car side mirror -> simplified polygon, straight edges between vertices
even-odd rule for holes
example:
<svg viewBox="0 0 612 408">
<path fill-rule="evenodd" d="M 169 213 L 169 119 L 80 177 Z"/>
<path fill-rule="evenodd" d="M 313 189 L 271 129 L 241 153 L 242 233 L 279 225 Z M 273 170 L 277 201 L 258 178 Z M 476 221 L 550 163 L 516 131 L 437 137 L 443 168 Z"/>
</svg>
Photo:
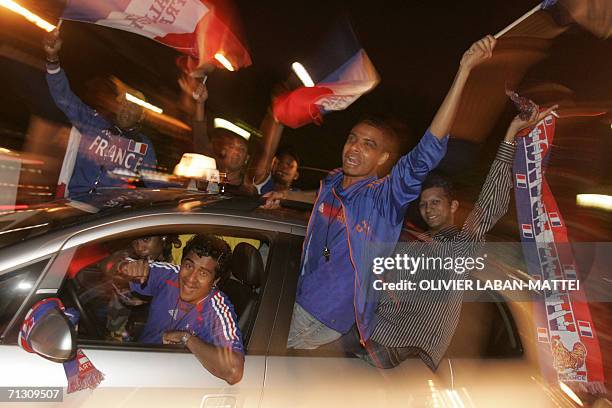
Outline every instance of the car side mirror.
<svg viewBox="0 0 612 408">
<path fill-rule="evenodd" d="M 63 313 L 58 310 L 53 310 L 44 316 L 33 328 L 29 336 L 30 344 L 32 350 L 41 356 L 51 361 L 62 363 L 66 361 L 71 360 L 76 356 L 76 334 L 73 326 Z"/>
</svg>

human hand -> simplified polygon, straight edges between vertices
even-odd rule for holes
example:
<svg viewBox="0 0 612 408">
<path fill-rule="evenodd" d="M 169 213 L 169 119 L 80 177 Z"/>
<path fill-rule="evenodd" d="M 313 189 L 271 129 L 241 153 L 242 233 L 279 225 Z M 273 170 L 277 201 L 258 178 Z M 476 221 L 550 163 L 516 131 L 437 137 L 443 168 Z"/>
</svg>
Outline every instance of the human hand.
<svg viewBox="0 0 612 408">
<path fill-rule="evenodd" d="M 287 198 L 284 192 L 271 191 L 267 193 L 262 196 L 266 201 L 260 208 L 267 209 L 276 209 L 280 208 L 280 200 Z"/>
<path fill-rule="evenodd" d="M 138 280 L 142 283 L 146 282 L 149 272 L 149 262 L 146 260 L 133 260 L 125 259 L 119 264 L 118 269 L 119 274 L 123 275 L 129 279 L 134 281 Z"/>
<path fill-rule="evenodd" d="M 43 47 L 45 52 L 47 56 L 47 59 L 51 61 L 55 61 L 59 59 L 58 54 L 62 46 L 62 41 L 59 35 L 59 29 L 57 28 L 45 35 L 43 42 Z"/>
<path fill-rule="evenodd" d="M 188 94 L 198 103 L 202 104 L 206 101 L 208 97 L 208 93 L 207 88 L 205 83 L 207 77 L 201 78 L 194 78 L 189 75 L 185 74 L 178 80 L 179 85 L 183 91 Z"/>
<path fill-rule="evenodd" d="M 167 331 L 162 334 L 162 344 L 171 344 L 176 345 L 178 344 L 185 345 L 191 335 L 184 331 Z M 183 341 L 183 337 L 187 334 L 188 337 L 186 341 Z"/>
<path fill-rule="evenodd" d="M 497 42 L 493 36 L 488 35 L 473 44 L 463 55 L 460 62 L 461 68 L 470 70 L 480 64 L 484 61 L 492 57 L 492 54 Z"/>
<path fill-rule="evenodd" d="M 559 105 L 554 105 L 543 111 L 539 113 L 539 109 L 536 107 L 529 118 L 525 120 L 521 118 L 521 115 L 517 115 L 510 124 L 506 133 L 504 140 L 508 142 L 513 143 L 515 138 L 519 132 L 525 129 L 532 127 L 547 116 L 556 109 L 557 109 Z"/>
</svg>

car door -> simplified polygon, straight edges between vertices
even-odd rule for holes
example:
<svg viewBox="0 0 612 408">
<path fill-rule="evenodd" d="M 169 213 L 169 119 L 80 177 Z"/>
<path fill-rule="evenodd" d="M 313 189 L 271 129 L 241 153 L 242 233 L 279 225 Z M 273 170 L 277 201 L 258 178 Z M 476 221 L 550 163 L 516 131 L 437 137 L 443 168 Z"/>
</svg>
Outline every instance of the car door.
<svg viewBox="0 0 612 408">
<path fill-rule="evenodd" d="M 348 407 L 367 406 L 375 407 L 390 406 L 436 406 L 436 398 L 450 388 L 451 384 L 448 361 L 444 359 L 436 373 L 431 372 L 421 360 L 416 358 L 407 360 L 397 368 L 390 370 L 379 370 L 350 354 L 344 352 L 340 346 L 327 346 L 314 350 L 288 350 L 286 346 L 298 279 L 302 239 L 294 236 L 283 277 L 283 291 L 276 317 L 274 329 L 266 361 L 266 379 L 262 401 L 263 407 L 297 407 L 330 406 Z"/>
<path fill-rule="evenodd" d="M 106 377 L 94 391 L 83 391 L 64 396 L 64 401 L 76 406 L 113 406 L 128 405 L 132 407 L 170 406 L 185 407 L 259 407 L 265 372 L 265 352 L 270 334 L 272 319 L 263 313 L 256 320 L 246 352 L 243 379 L 237 384 L 231 386 L 209 373 L 191 353 L 164 346 L 148 346 L 125 344 L 115 344 L 103 341 L 79 341 L 79 345 L 93 363 Z M 111 225 L 101 226 L 75 235 L 66 241 L 62 249 L 49 266 L 30 301 L 30 305 L 42 297 L 56 296 L 78 248 L 88 243 L 118 232 L 125 234 L 133 230 L 145 232 L 147 227 L 158 228 L 168 225 L 175 225 L 213 228 L 240 227 L 251 227 L 251 231 L 265 231 L 267 225 L 255 222 L 249 225 L 244 219 L 229 218 L 225 221 L 221 216 L 189 215 L 179 215 L 175 220 L 172 215 L 129 219 Z M 3 363 L 10 367 L 10 374 L 2 374 L 2 384 L 9 386 L 47 386 L 66 387 L 66 378 L 62 365 L 48 361 L 36 355 L 27 353 L 13 345 L 2 349 Z M 260 310 L 276 311 L 279 288 L 269 285 L 264 288 Z M 268 264 L 281 268 L 274 256 L 285 252 L 280 242 L 279 247 L 271 247 Z"/>
</svg>

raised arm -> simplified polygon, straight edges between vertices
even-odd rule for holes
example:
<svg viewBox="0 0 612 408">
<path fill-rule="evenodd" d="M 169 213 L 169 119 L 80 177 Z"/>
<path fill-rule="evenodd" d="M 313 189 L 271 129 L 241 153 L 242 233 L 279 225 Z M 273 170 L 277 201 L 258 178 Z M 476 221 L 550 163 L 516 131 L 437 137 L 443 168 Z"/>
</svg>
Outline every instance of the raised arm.
<svg viewBox="0 0 612 408">
<path fill-rule="evenodd" d="M 463 55 L 461 59 L 459 69 L 447 94 L 436 114 L 430 126 L 430 130 L 433 135 L 438 138 L 442 138 L 449 134 L 457 113 L 462 94 L 472 69 L 484 61 L 491 57 L 497 41 L 491 35 L 487 36 L 473 44 Z"/>
<path fill-rule="evenodd" d="M 262 121 L 260 126 L 260 130 L 263 136 L 260 149 L 253 159 L 249 168 L 247 171 L 246 182 L 254 184 L 258 190 L 261 186 L 271 174 L 273 162 L 278 148 L 284 127 L 274 116 L 272 107 L 276 98 L 281 94 L 287 90 L 285 84 L 279 83 L 272 88 L 271 97 L 272 100 Z"/>
<path fill-rule="evenodd" d="M 93 118 L 97 116 L 97 113 L 72 92 L 67 78 L 59 63 L 59 52 L 62 46 L 62 41 L 59 35 L 59 30 L 55 29 L 46 36 L 43 41 L 43 45 L 46 55 L 47 64 L 46 65 L 47 73 L 46 78 L 51 95 L 56 105 L 66 116 L 72 124 L 76 126 L 87 123 Z"/>
<path fill-rule="evenodd" d="M 273 159 L 277 151 L 284 127 L 283 125 L 274 118 L 271 107 L 269 108 L 261 124 L 260 129 L 263 135 L 262 144 L 262 148 L 260 154 L 255 157 L 253 164 L 250 168 L 247 175 L 248 181 L 253 180 L 253 184 L 261 184 L 267 178 L 271 171 Z"/>
<path fill-rule="evenodd" d="M 445 155 L 448 136 L 457 112 L 463 90 L 472 69 L 487 59 L 491 57 L 495 43 L 495 38 L 488 36 L 473 44 L 462 56 L 459 69 L 449 91 L 436 114 L 428 130 L 415 148 L 399 160 L 392 170 L 388 182 L 381 191 L 378 209 L 383 213 L 392 209 L 397 215 L 397 223 L 403 217 L 405 206 L 418 197 L 422 183 L 430 171 L 434 169 Z M 387 204 L 391 204 L 390 208 Z"/>
<path fill-rule="evenodd" d="M 192 120 L 192 126 L 193 148 L 196 153 L 212 156 L 212 145 L 208 137 L 207 126 L 205 111 L 205 103 L 208 98 L 208 91 L 205 83 L 205 79 L 201 78 L 196 79 L 184 74 L 178 81 L 179 85 L 189 100 L 194 101 L 194 108 Z"/>
</svg>

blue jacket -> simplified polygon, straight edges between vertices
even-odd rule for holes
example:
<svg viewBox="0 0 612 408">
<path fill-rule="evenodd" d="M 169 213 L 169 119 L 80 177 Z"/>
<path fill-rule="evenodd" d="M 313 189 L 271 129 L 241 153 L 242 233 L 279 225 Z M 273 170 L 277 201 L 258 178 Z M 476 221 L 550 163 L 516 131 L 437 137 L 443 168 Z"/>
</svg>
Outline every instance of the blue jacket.
<svg viewBox="0 0 612 408">
<path fill-rule="evenodd" d="M 152 262 L 150 266 L 150 270 L 147 282 L 143 284 L 130 282 L 131 290 L 142 295 L 153 297 L 144 329 L 139 339 L 140 343 L 157 344 L 162 344 L 162 336 L 165 331 L 187 331 L 209 344 L 228 349 L 244 354 L 242 336 L 238 327 L 236 315 L 233 306 L 225 294 L 216 288 L 211 289 L 210 293 L 189 310 L 182 310 L 181 306 L 179 285 L 178 281 L 180 266 L 162 262 Z"/>
<path fill-rule="evenodd" d="M 298 283 L 297 302 L 320 321 L 344 334 L 356 321 L 362 341 L 368 340 L 374 328 L 374 315 L 379 292 L 373 289 L 372 282 L 379 277 L 372 272 L 374 257 L 386 257 L 391 255 L 399 237 L 408 204 L 419 196 L 422 183 L 430 171 L 436 167 L 445 154 L 448 138 L 438 139 L 428 130 L 415 148 L 397 162 L 388 176 L 378 179 L 374 176 L 356 183 L 345 190 L 341 188 L 343 173 L 340 169 L 333 171 L 322 182 L 309 222 L 302 255 L 300 279 Z M 308 250 L 314 247 L 322 247 L 327 234 L 319 229 L 328 221 L 321 222 L 323 203 L 335 202 L 341 203 L 343 213 L 341 218 L 345 225 L 350 263 L 339 261 L 335 267 L 348 270 L 340 270 L 333 272 L 335 276 L 331 277 L 329 268 L 321 268 L 321 254 Z M 354 315 L 333 315 L 340 310 L 347 310 L 337 305 L 338 299 L 352 298 Z M 354 277 L 353 285 L 333 284 L 334 279 L 346 278 L 349 273 Z M 351 290 L 352 294 L 337 292 Z"/>
<path fill-rule="evenodd" d="M 99 187 L 117 187 L 127 184 L 121 178 L 109 176 L 109 172 L 116 170 L 123 170 L 138 174 L 143 170 L 156 170 L 156 155 L 151 141 L 143 135 L 135 131 L 123 131 L 103 118 L 94 110 L 82 102 L 72 91 L 64 71 L 60 69 L 57 73 L 47 73 L 46 77 L 50 92 L 57 106 L 62 111 L 81 134 L 81 140 L 79 145 L 74 168 L 68 187 L 70 195 L 88 192 L 95 185 Z M 152 184 L 145 182 L 146 186 L 155 187 L 160 183 Z"/>
</svg>

